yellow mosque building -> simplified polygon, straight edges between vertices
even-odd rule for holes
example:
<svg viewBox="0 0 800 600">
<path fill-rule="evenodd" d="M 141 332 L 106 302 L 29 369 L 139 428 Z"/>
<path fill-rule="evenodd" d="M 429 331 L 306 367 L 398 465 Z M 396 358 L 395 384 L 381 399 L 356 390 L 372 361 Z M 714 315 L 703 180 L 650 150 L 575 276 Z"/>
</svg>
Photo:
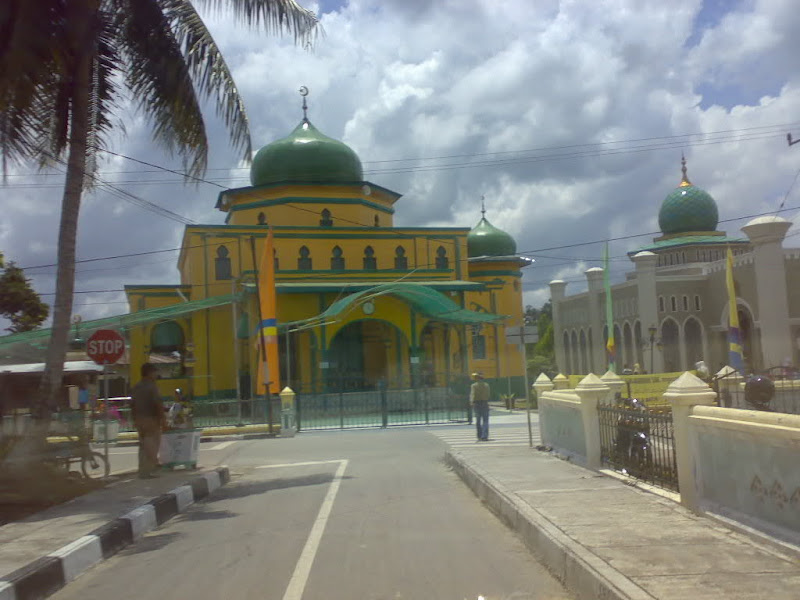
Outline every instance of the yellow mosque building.
<svg viewBox="0 0 800 600">
<path fill-rule="evenodd" d="M 481 371 L 496 392 L 524 394 L 523 357 L 518 345 L 506 343 L 505 328 L 522 325 L 521 269 L 533 261 L 517 255 L 514 238 L 491 225 L 484 215 L 475 227 L 394 227 L 393 218 L 401 194 L 364 180 L 361 161 L 352 148 L 319 132 L 306 117 L 289 135 L 260 149 L 252 162 L 250 186 L 220 192 L 216 207 L 224 216 L 224 223 L 186 226 L 177 263 L 181 282 L 171 285 L 126 285 L 133 326 L 127 327 L 130 345 L 130 374 L 134 381 L 142 363 L 152 361 L 161 369 L 160 387 L 165 396 L 178 387 L 188 391 L 196 401 L 259 397 L 265 390 L 256 390 L 258 304 L 256 290 L 257 270 L 269 227 L 273 230 L 280 354 L 280 387 L 289 386 L 300 394 L 383 389 L 446 388 L 473 371 Z"/>
</svg>

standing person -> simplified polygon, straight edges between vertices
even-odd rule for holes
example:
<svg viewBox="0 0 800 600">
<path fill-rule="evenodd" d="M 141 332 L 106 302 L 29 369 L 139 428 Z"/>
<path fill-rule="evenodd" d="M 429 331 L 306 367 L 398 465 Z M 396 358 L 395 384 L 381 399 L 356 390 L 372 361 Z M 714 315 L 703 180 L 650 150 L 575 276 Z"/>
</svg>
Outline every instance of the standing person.
<svg viewBox="0 0 800 600">
<path fill-rule="evenodd" d="M 150 363 L 144 363 L 141 368 L 141 380 L 131 389 L 132 416 L 139 438 L 139 478 L 152 478 L 159 467 L 158 456 L 162 430 L 165 425 L 165 416 L 164 407 L 156 383 L 158 376 L 156 366 Z"/>
<path fill-rule="evenodd" d="M 488 383 L 484 382 L 483 373 L 478 372 L 471 374 L 474 382 L 471 386 L 470 391 L 470 403 L 473 407 L 476 418 L 477 436 L 478 441 L 488 441 L 489 429 L 489 409 L 490 389 Z"/>
</svg>

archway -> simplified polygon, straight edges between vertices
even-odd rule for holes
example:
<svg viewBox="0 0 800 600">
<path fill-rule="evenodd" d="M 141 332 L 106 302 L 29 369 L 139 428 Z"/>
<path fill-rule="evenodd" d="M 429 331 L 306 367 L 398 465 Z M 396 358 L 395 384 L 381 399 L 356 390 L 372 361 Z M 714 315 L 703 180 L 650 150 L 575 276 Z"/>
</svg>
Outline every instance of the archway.
<svg viewBox="0 0 800 600">
<path fill-rule="evenodd" d="M 580 366 L 582 374 L 588 373 L 587 341 L 585 331 L 581 329 L 580 336 L 580 354 L 581 364 Z"/>
<path fill-rule="evenodd" d="M 661 343 L 663 348 L 664 372 L 674 372 L 680 368 L 679 328 L 677 323 L 673 320 L 668 318 L 663 321 L 661 328 Z"/>
<path fill-rule="evenodd" d="M 738 305 L 738 314 L 739 326 L 742 342 L 743 360 L 745 367 L 749 367 L 749 370 L 756 371 L 762 368 L 759 358 L 759 353 L 756 347 L 756 342 L 755 329 L 752 316 L 749 310 L 742 305 Z"/>
<path fill-rule="evenodd" d="M 625 322 L 623 329 L 623 368 L 626 366 L 631 369 L 633 368 L 633 363 L 638 362 L 635 357 L 632 331 L 629 323 Z"/>
<path fill-rule="evenodd" d="M 571 361 L 571 350 L 569 334 L 567 331 L 564 331 L 563 336 L 563 354 L 565 358 L 565 364 L 560 366 L 565 373 L 570 374 L 573 372 Z"/>
<path fill-rule="evenodd" d="M 337 332 L 330 344 L 329 353 L 332 375 L 330 384 L 343 391 L 351 391 L 377 389 L 379 382 L 384 381 L 388 387 L 398 387 L 406 380 L 409 369 L 408 343 L 402 332 L 389 322 L 375 319 L 364 319 L 349 323 Z"/>
<path fill-rule="evenodd" d="M 579 349 L 578 346 L 578 337 L 576 331 L 573 330 L 571 337 L 572 361 L 572 374 L 576 374 L 580 373 Z"/>
<path fill-rule="evenodd" d="M 692 370 L 697 362 L 706 359 L 703 355 L 703 342 L 702 327 L 700 323 L 697 319 L 691 317 L 684 323 L 684 336 L 685 352 L 688 364 L 683 367 Z"/>
<path fill-rule="evenodd" d="M 638 363 L 641 369 L 645 368 L 644 355 L 644 346 L 646 342 L 642 336 L 641 321 L 636 321 L 634 325 L 634 338 L 636 346 L 636 363 Z"/>
</svg>

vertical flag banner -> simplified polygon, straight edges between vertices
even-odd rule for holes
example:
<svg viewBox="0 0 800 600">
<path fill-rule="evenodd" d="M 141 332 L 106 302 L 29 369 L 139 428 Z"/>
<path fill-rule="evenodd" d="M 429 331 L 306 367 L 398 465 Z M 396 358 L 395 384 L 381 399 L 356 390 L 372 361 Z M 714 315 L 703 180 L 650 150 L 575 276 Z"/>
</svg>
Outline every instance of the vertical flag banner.
<svg viewBox="0 0 800 600">
<path fill-rule="evenodd" d="M 269 382 L 269 392 L 276 395 L 281 391 L 279 377 L 279 354 L 277 324 L 277 310 L 274 263 L 274 245 L 272 228 L 269 228 L 266 241 L 258 268 L 258 296 L 261 322 L 259 326 L 259 367 L 257 373 L 257 386 L 258 393 L 264 393 L 265 385 Z"/>
<path fill-rule="evenodd" d="M 609 365 L 609 370 L 616 373 L 616 351 L 613 320 L 613 310 L 609 270 L 609 250 L 608 243 L 606 243 L 604 254 L 604 282 L 606 306 L 606 323 L 608 334 L 606 347 Z"/>
<path fill-rule="evenodd" d="M 742 341 L 737 309 L 736 296 L 733 274 L 733 256 L 730 246 L 727 250 L 726 273 L 726 284 L 728 296 L 729 308 L 729 323 L 728 332 L 729 354 L 729 365 L 740 373 L 744 375 L 744 367 Z"/>
</svg>

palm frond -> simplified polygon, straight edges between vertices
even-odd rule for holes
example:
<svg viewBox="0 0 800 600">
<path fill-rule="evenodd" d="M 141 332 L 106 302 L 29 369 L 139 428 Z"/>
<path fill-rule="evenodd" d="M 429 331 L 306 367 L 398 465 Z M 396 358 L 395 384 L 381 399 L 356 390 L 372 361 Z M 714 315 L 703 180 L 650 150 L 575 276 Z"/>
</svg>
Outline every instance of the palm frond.
<svg viewBox="0 0 800 600">
<path fill-rule="evenodd" d="M 296 40 L 304 44 L 312 42 L 317 34 L 322 32 L 315 14 L 299 5 L 295 0 L 195 0 L 196 4 L 208 6 L 216 10 L 224 9 L 232 12 L 236 19 L 248 25 L 259 27 L 264 27 L 267 32 L 278 33 L 284 31 L 290 31 Z M 192 0 L 183 0 L 188 3 Z"/>
<path fill-rule="evenodd" d="M 190 174 L 194 176 L 202 175 L 206 168 L 208 148 L 204 120 L 188 66 L 185 61 L 181 49 L 157 0 L 127 0 L 121 3 L 116 15 L 119 27 L 118 46 L 121 56 L 125 63 L 126 84 L 133 94 L 140 108 L 153 122 L 153 138 L 170 152 L 176 152 L 182 156 Z"/>
<path fill-rule="evenodd" d="M 248 120 L 244 105 L 232 75 L 222 54 L 201 18 L 190 2 L 183 0 L 160 0 L 166 18 L 172 23 L 175 36 L 182 49 L 187 64 L 196 86 L 203 96 L 213 98 L 215 102 L 217 114 L 221 117 L 228 128 L 232 145 L 242 151 L 246 161 L 250 161 L 252 150 Z"/>
</svg>

